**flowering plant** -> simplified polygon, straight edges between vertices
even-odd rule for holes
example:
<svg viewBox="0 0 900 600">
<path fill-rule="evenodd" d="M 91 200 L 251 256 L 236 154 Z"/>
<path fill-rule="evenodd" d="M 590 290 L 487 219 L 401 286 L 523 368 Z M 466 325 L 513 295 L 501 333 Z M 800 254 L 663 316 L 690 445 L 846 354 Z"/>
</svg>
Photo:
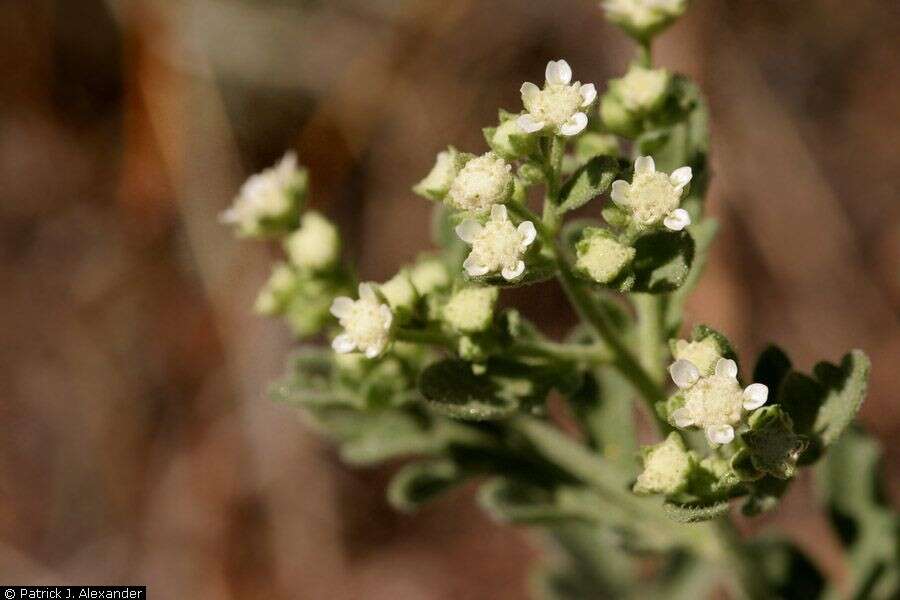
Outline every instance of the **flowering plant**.
<svg viewBox="0 0 900 600">
<path fill-rule="evenodd" d="M 652 38 L 685 12 L 685 0 L 608 0 L 606 14 L 640 44 L 635 62 L 599 96 L 595 84 L 576 82 L 566 60 L 549 61 L 543 86 L 524 82 L 519 112 L 500 111 L 498 124 L 483 129 L 489 150 L 478 156 L 449 147 L 412 191 L 434 204 L 437 252 L 421 256 L 384 283 L 360 282 L 342 261 L 338 230 L 321 214 L 304 209 L 308 177 L 290 153 L 279 165 L 251 178 L 222 218 L 242 236 L 281 240 L 285 253 L 256 302 L 259 313 L 284 316 L 298 337 L 327 333 L 332 349 L 304 345 L 291 359 L 288 375 L 272 389 L 277 400 L 296 405 L 337 444 L 344 460 L 361 466 L 399 457 L 411 459 L 392 480 L 387 495 L 397 509 L 410 512 L 446 490 L 474 478 L 481 482 L 478 500 L 494 519 L 537 526 L 556 549 L 535 579 L 538 593 L 552 598 L 704 596 L 723 585 L 736 597 L 832 597 L 839 593 L 797 547 L 783 538 L 742 539 L 730 518 L 733 504 L 749 517 L 775 508 L 800 469 L 814 466 L 823 497 L 850 558 L 852 597 L 886 598 L 900 592 L 898 520 L 875 491 L 877 448 L 852 422 L 864 398 L 870 365 L 862 351 L 850 351 L 839 364 L 823 362 L 804 375 L 776 345 L 764 350 L 752 369 L 743 364 L 726 336 L 703 323 L 681 338 L 683 304 L 700 277 L 717 224 L 703 210 L 709 174 L 706 107 L 698 89 L 688 78 L 651 65 Z M 582 322 L 562 342 L 551 340 L 515 310 L 497 308 L 502 289 L 556 279 Z M 562 397 L 581 435 L 565 435 L 546 408 L 549 396 Z M 635 399 L 649 417 L 660 442 L 639 449 L 633 409 Z M 567 219 L 571 211 L 582 208 L 594 218 Z M 648 563 L 654 578 L 637 575 Z M 541 196 L 540 214 L 531 208 Z"/>
</svg>

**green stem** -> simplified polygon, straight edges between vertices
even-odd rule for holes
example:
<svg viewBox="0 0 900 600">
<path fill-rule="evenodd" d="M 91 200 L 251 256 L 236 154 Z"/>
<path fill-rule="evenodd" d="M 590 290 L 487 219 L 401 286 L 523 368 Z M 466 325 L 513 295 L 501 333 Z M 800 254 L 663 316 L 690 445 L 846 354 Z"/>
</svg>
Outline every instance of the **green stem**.
<svg viewBox="0 0 900 600">
<path fill-rule="evenodd" d="M 651 378 L 661 387 L 665 382 L 665 361 L 667 354 L 665 346 L 666 338 L 664 323 L 664 307 L 665 303 L 663 297 L 647 294 L 634 294 L 633 299 L 637 315 L 637 331 L 638 351 L 641 362 Z"/>
<path fill-rule="evenodd" d="M 589 366 L 594 366 L 611 362 L 613 357 L 608 347 L 603 344 L 582 345 L 578 344 L 564 344 L 540 340 L 515 342 L 505 349 L 507 356 L 520 357 L 541 357 L 559 361 L 582 363 Z M 400 328 L 394 331 L 394 338 L 399 341 L 436 346 L 452 351 L 456 349 L 455 337 L 435 329 L 416 330 Z"/>
<path fill-rule="evenodd" d="M 652 50 L 651 45 L 652 43 L 650 39 L 646 39 L 640 42 L 638 53 L 638 63 L 640 66 L 648 69 L 652 67 Z"/>
<path fill-rule="evenodd" d="M 758 559 L 752 552 L 742 538 L 730 517 L 725 516 L 715 521 L 716 530 L 725 561 L 730 568 L 730 572 L 735 574 L 738 585 L 733 586 L 734 592 L 741 595 L 748 600 L 761 600 L 771 597 L 763 572 Z"/>
<path fill-rule="evenodd" d="M 663 389 L 658 385 L 630 351 L 584 285 L 576 276 L 562 254 L 561 249 L 556 248 L 559 267 L 558 280 L 581 318 L 591 326 L 600 338 L 609 348 L 613 355 L 612 363 L 640 394 L 647 405 L 651 415 L 655 418 L 660 432 L 664 434 L 671 430 L 671 426 L 657 415 L 655 408 L 656 402 L 665 400 Z"/>
</svg>

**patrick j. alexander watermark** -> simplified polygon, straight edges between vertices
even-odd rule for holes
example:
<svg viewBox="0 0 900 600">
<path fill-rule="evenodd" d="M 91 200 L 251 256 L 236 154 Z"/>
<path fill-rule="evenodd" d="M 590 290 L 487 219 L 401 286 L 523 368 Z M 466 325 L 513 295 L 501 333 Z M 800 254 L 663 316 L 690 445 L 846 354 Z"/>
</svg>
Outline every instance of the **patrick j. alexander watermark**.
<svg viewBox="0 0 900 600">
<path fill-rule="evenodd" d="M 146 586 L 0 586 L 0 596 L 4 600 L 33 599 L 91 600 L 142 600 L 147 598 L 147 591 Z"/>
</svg>

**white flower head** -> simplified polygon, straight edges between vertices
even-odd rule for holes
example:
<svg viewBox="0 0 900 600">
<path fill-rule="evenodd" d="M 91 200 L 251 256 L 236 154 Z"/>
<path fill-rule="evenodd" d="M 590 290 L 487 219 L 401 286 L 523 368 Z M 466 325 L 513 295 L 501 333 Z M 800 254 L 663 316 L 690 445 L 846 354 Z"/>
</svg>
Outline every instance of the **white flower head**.
<svg viewBox="0 0 900 600">
<path fill-rule="evenodd" d="M 509 220 L 506 207 L 502 205 L 494 205 L 491 210 L 490 219 L 483 225 L 471 218 L 463 222 L 456 228 L 457 235 L 465 242 L 472 245 L 472 249 L 462 266 L 470 276 L 476 277 L 499 271 L 505 280 L 514 280 L 525 271 L 525 264 L 522 258 L 530 244 L 535 240 L 537 232 L 533 223 L 525 221 L 516 226 Z"/>
<path fill-rule="evenodd" d="M 607 230 L 595 228 L 587 228 L 576 245 L 576 267 L 594 281 L 600 283 L 609 283 L 618 277 L 634 258 L 636 251 L 633 247 L 622 244 L 615 239 Z"/>
<path fill-rule="evenodd" d="M 363 352 L 367 358 L 375 358 L 383 352 L 389 343 L 393 315 L 388 305 L 381 303 L 372 284 L 362 283 L 359 287 L 359 299 L 355 301 L 348 297 L 338 297 L 333 301 L 330 311 L 338 320 L 344 331 L 333 340 L 332 347 L 337 353 Z"/>
<path fill-rule="evenodd" d="M 641 227 L 646 228 L 655 226 L 662 222 L 669 230 L 680 231 L 692 223 L 686 210 L 679 208 L 683 191 L 692 178 L 691 168 L 686 166 L 675 170 L 671 175 L 656 171 L 654 159 L 650 156 L 637 158 L 634 165 L 634 173 L 631 184 L 621 179 L 612 183 L 611 198 L 617 205 L 631 212 L 634 221 Z"/>
<path fill-rule="evenodd" d="M 513 190 L 513 177 L 511 172 L 512 168 L 509 164 L 492 151 L 468 161 L 455 177 L 447 195 L 448 202 L 457 209 L 480 213 L 484 213 L 494 205 L 506 202 L 509 198 Z"/>
<path fill-rule="evenodd" d="M 306 211 L 301 220 L 300 228 L 289 236 L 284 242 L 284 248 L 292 263 L 297 267 L 317 270 L 326 268 L 335 263 L 339 255 L 340 241 L 337 229 L 327 218 L 315 211 Z"/>
<path fill-rule="evenodd" d="M 682 428 L 695 426 L 703 429 L 709 442 L 713 444 L 726 444 L 731 442 L 735 437 L 734 426 L 740 423 L 744 410 L 754 410 L 767 402 L 768 388 L 763 384 L 755 383 L 742 390 L 737 379 L 737 365 L 733 360 L 721 358 L 716 362 L 714 373 L 703 378 L 699 369 L 692 363 L 685 359 L 676 360 L 669 368 L 673 381 L 682 390 L 684 405 L 672 412 L 671 417 L 677 427 Z"/>
<path fill-rule="evenodd" d="M 594 101 L 597 95 L 596 87 L 592 84 L 571 83 L 572 69 L 565 60 L 549 61 L 545 71 L 546 82 L 543 88 L 529 82 L 524 83 L 521 88 L 522 101 L 527 112 L 516 119 L 519 128 L 526 133 L 533 133 L 549 129 L 558 135 L 573 136 L 584 130 L 589 120 L 585 111 Z"/>
<path fill-rule="evenodd" d="M 605 0 L 602 4 L 609 20 L 619 25 L 634 36 L 642 39 L 659 31 L 668 25 L 685 11 L 688 0 Z"/>
<path fill-rule="evenodd" d="M 288 152 L 278 164 L 250 177 L 242 186 L 232 206 L 220 214 L 220 219 L 223 223 L 235 226 L 242 235 L 253 236 L 264 235 L 271 229 L 276 229 L 279 222 L 287 220 L 298 210 L 300 198 L 305 192 L 306 184 L 306 171 L 298 167 L 296 153 Z"/>
<path fill-rule="evenodd" d="M 610 86 L 619 97 L 626 110 L 634 112 L 647 112 L 657 106 L 664 97 L 670 81 L 670 74 L 665 69 L 649 69 L 636 65 L 631 67 L 624 77 L 611 81 Z"/>
</svg>

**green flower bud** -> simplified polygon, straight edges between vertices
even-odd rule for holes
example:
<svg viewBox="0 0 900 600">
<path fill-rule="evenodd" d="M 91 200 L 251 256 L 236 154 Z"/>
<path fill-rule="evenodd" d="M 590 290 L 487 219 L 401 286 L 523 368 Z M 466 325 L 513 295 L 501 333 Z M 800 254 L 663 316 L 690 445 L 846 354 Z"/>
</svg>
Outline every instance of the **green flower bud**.
<svg viewBox="0 0 900 600">
<path fill-rule="evenodd" d="M 259 314 L 270 316 L 281 314 L 299 286 L 296 272 L 286 263 L 280 262 L 275 265 L 268 280 L 257 296 L 254 309 Z"/>
<path fill-rule="evenodd" d="M 606 129 L 613 133 L 629 138 L 635 137 L 640 132 L 640 124 L 631 112 L 626 109 L 618 95 L 610 91 L 603 95 L 600 104 L 600 116 Z"/>
<path fill-rule="evenodd" d="M 575 154 L 579 162 L 583 163 L 596 156 L 604 156 L 619 157 L 619 144 L 617 139 L 614 135 L 591 132 L 586 132 L 575 141 Z"/>
<path fill-rule="evenodd" d="M 537 149 L 537 137 L 523 132 L 517 124 L 516 119 L 512 118 L 504 121 L 496 128 L 485 128 L 484 132 L 487 141 L 492 150 L 501 157 L 508 160 L 513 160 L 528 156 Z"/>
<path fill-rule="evenodd" d="M 624 109 L 636 116 L 646 115 L 659 108 L 664 102 L 670 87 L 671 77 L 665 69 L 647 69 L 637 65 L 633 65 L 623 78 L 611 80 L 609 84 L 610 91 L 617 96 Z"/>
<path fill-rule="evenodd" d="M 684 490 L 689 484 L 691 473 L 696 465 L 696 459 L 688 452 L 680 435 L 676 432 L 672 432 L 665 441 L 657 445 L 641 448 L 644 470 L 638 477 L 633 489 L 636 494 L 643 495 L 655 494 L 674 495 Z"/>
<path fill-rule="evenodd" d="M 667 27 L 679 16 L 683 14 L 687 6 L 688 0 L 605 0 L 602 5 L 609 20 L 618 25 L 627 33 L 639 41 L 648 40 Z"/>
<path fill-rule="evenodd" d="M 413 311 L 419 298 L 419 294 L 413 285 L 409 272 L 405 269 L 402 270 L 389 280 L 380 286 L 381 293 L 384 297 L 395 314 L 405 311 L 409 312 Z"/>
<path fill-rule="evenodd" d="M 683 339 L 673 340 L 670 341 L 670 348 L 674 358 L 687 360 L 694 364 L 700 372 L 701 376 L 706 376 L 710 375 L 714 372 L 717 361 L 723 357 L 724 351 L 714 337 L 710 336 L 698 341 L 688 341 Z"/>
<path fill-rule="evenodd" d="M 299 268 L 308 268 L 314 270 L 323 270 L 335 264 L 339 256 L 340 250 L 340 241 L 337 229 L 329 220 L 316 211 L 308 211 L 302 216 L 300 228 L 284 240 L 284 248 L 292 264 Z"/>
<path fill-rule="evenodd" d="M 444 307 L 443 312 L 443 320 L 454 330 L 467 333 L 483 331 L 489 327 L 493 320 L 494 309 L 498 296 L 498 289 L 491 287 L 470 287 L 455 292 Z"/>
<path fill-rule="evenodd" d="M 409 274 L 413 285 L 420 296 L 425 296 L 437 290 L 445 288 L 449 286 L 451 281 L 450 275 L 445 264 L 438 257 L 422 257 L 410 270 Z"/>
<path fill-rule="evenodd" d="M 455 148 L 449 147 L 447 151 L 440 152 L 437 156 L 435 164 L 427 176 L 413 187 L 413 191 L 417 194 L 428 199 L 436 201 L 442 201 L 449 191 L 453 182 L 468 160 L 474 157 L 470 154 L 458 152 Z"/>
<path fill-rule="evenodd" d="M 609 231 L 599 228 L 586 228 L 582 237 L 576 245 L 576 267 L 597 283 L 608 283 L 617 278 L 633 259 L 636 252 L 634 248 L 619 243 Z"/>
</svg>

